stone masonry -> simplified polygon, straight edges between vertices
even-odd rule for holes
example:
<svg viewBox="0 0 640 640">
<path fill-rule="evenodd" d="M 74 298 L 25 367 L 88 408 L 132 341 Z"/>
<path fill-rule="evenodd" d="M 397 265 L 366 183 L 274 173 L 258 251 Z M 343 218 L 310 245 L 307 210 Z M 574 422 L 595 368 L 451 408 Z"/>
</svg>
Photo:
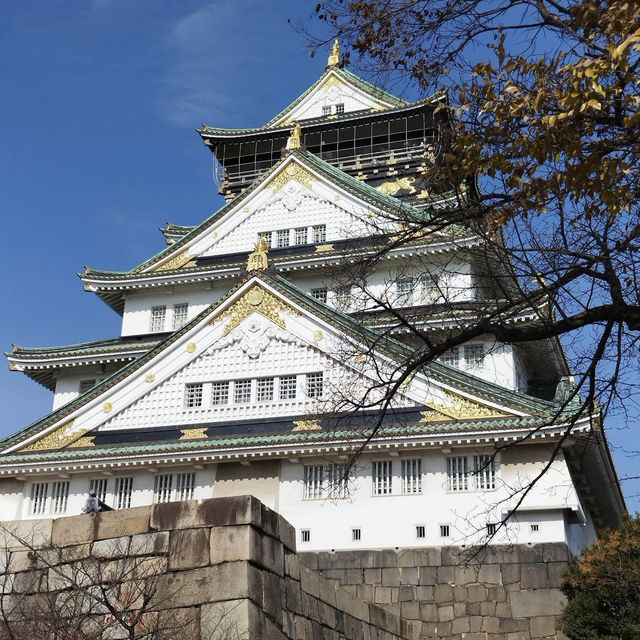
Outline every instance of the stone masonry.
<svg viewBox="0 0 640 640">
<path fill-rule="evenodd" d="M 456 640 L 559 640 L 565 636 L 555 630 L 555 619 L 564 607 L 564 597 L 559 589 L 569 556 L 567 547 L 561 543 L 508 546 L 498 545 L 481 550 L 458 547 L 309 553 L 299 553 L 301 563 L 347 589 L 355 597 L 385 606 L 405 620 L 421 622 L 421 638 Z"/>
<path fill-rule="evenodd" d="M 197 640 L 242 640 L 246 638 L 265 640 L 418 640 L 420 625 L 403 620 L 386 606 L 363 602 L 355 588 L 340 586 L 336 580 L 323 579 L 318 572 L 300 564 L 295 551 L 295 529 L 280 516 L 251 496 L 209 499 L 201 502 L 180 502 L 56 519 L 4 523 L 0 536 L 0 546 L 4 551 L 0 560 L 1 610 L 20 612 L 20 603 L 41 603 L 62 601 L 69 607 L 70 576 L 78 566 L 98 568 L 102 579 L 114 574 L 135 556 L 135 578 L 145 573 L 155 577 L 153 596 L 147 603 L 139 637 L 146 637 L 144 625 L 165 621 L 162 628 L 173 629 L 158 637 Z M 108 618 L 108 611 L 93 608 L 88 621 Z M 83 581 L 78 590 L 80 596 L 90 595 L 94 585 Z M 117 640 L 127 635 L 108 634 L 109 640 Z M 145 606 L 137 601 L 130 608 Z"/>
</svg>

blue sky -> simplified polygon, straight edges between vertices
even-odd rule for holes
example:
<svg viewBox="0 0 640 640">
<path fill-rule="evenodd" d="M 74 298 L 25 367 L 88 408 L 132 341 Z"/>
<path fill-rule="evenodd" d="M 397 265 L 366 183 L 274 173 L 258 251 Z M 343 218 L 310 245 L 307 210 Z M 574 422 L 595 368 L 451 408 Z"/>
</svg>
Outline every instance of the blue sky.
<svg viewBox="0 0 640 640">
<path fill-rule="evenodd" d="M 119 335 L 120 318 L 94 295 L 84 292 L 77 273 L 87 266 L 125 271 L 164 247 L 159 227 L 167 220 L 182 224 L 198 223 L 222 204 L 211 176 L 211 155 L 193 130 L 202 123 L 230 127 L 262 125 L 308 87 L 323 71 L 326 55 L 310 58 L 304 39 L 288 24 L 288 19 L 321 28 L 311 19 L 315 1 L 240 0 L 161 2 L 154 0 L 33 0 L 28 3 L 5 3 L 0 21 L 0 76 L 3 82 L 0 103 L 0 208 L 5 239 L 0 258 L 4 312 L 0 316 L 0 346 L 8 352 L 12 342 L 26 346 L 52 346 Z M 51 393 L 25 377 L 0 366 L 0 437 L 21 428 L 50 411 Z M 624 452 L 637 448 L 634 430 L 615 420 L 609 422 L 614 455 L 621 476 L 634 474 L 638 461 Z M 627 497 L 640 491 L 638 482 L 622 484 Z M 638 497 L 628 500 L 631 510 L 640 509 Z"/>
</svg>

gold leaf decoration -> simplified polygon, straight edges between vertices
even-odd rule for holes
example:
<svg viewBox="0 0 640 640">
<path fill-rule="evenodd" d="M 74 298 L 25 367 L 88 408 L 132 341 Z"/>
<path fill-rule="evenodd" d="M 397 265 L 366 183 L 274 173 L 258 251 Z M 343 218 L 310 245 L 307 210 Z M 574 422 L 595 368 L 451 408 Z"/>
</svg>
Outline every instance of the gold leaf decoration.
<svg viewBox="0 0 640 640">
<path fill-rule="evenodd" d="M 31 451 L 54 450 L 61 449 L 85 435 L 91 429 L 79 429 L 71 433 L 67 433 L 73 428 L 74 420 L 71 420 L 58 427 L 38 440 L 21 449 L 21 451 Z"/>
<path fill-rule="evenodd" d="M 414 185 L 415 181 L 415 177 L 410 176 L 397 179 L 398 180 L 384 182 L 375 187 L 379 191 L 392 196 L 402 190 L 407 190 L 411 193 L 415 193 L 416 189 Z"/>
<path fill-rule="evenodd" d="M 112 411 L 113 407 L 112 403 L 110 402 L 105 402 L 102 408 L 104 413 L 108 413 Z"/>
<path fill-rule="evenodd" d="M 291 162 L 273 179 L 270 185 L 274 194 L 289 182 L 294 180 L 309 188 L 312 186 L 312 181 L 316 179 L 314 175 L 307 170 L 307 169 L 296 162 Z"/>
<path fill-rule="evenodd" d="M 323 339 L 324 335 L 322 331 L 322 330 L 318 330 L 320 329 L 314 331 L 313 336 L 314 341 L 318 342 Z"/>
<path fill-rule="evenodd" d="M 186 351 L 189 353 L 194 353 L 196 350 L 197 346 L 195 342 L 189 342 L 186 347 Z"/>
<path fill-rule="evenodd" d="M 191 260 L 192 256 L 188 250 L 184 250 L 184 251 L 178 254 L 168 261 L 162 264 L 155 268 L 155 271 L 159 271 L 170 270 L 179 268 L 183 266 Z"/>
<path fill-rule="evenodd" d="M 154 373 L 150 373 L 145 377 L 145 381 L 149 383 L 151 383 L 155 381 L 155 375 Z"/>
<path fill-rule="evenodd" d="M 430 404 L 433 410 L 421 412 L 422 416 L 420 423 L 426 423 L 444 421 L 489 418 L 506 417 L 509 415 L 493 408 L 448 391 L 443 391 L 448 402 L 435 402 Z"/>
<path fill-rule="evenodd" d="M 226 335 L 254 312 L 258 312 L 281 327 L 286 328 L 285 322 L 280 313 L 286 312 L 292 315 L 300 315 L 298 311 L 274 295 L 257 282 L 227 310 L 212 321 L 212 325 L 228 319 L 228 324 L 224 327 L 223 335 Z"/>
<path fill-rule="evenodd" d="M 299 420 L 294 422 L 295 427 L 291 430 L 294 432 L 305 431 L 314 431 L 321 430 L 322 428 L 317 420 Z"/>
<path fill-rule="evenodd" d="M 80 437 L 79 439 L 70 444 L 69 444 L 67 448 L 86 448 L 95 446 L 93 437 Z"/>
<path fill-rule="evenodd" d="M 333 244 L 324 244 L 316 246 L 314 253 L 319 253 L 333 250 L 334 248 Z"/>
<path fill-rule="evenodd" d="M 205 432 L 207 428 L 191 428 L 189 429 L 181 429 L 181 434 L 179 440 L 190 440 L 207 439 L 208 437 Z"/>
</svg>

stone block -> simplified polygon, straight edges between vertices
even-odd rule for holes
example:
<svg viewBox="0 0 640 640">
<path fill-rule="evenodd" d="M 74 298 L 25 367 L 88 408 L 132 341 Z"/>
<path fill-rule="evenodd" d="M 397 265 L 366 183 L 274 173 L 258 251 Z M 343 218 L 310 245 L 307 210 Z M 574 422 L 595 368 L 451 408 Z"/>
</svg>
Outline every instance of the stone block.
<svg viewBox="0 0 640 640">
<path fill-rule="evenodd" d="M 438 623 L 437 628 L 437 636 L 435 637 L 442 638 L 446 638 L 448 639 L 451 634 L 451 630 L 452 624 L 450 621 L 443 621 Z"/>
<path fill-rule="evenodd" d="M 470 633 L 479 633 L 481 630 L 484 617 L 474 615 L 469 617 L 470 625 Z"/>
<path fill-rule="evenodd" d="M 521 569 L 521 580 L 520 585 L 522 589 L 546 589 L 548 586 L 548 576 L 546 563 L 533 563 L 523 565 Z"/>
<path fill-rule="evenodd" d="M 480 616 L 494 616 L 496 612 L 497 603 L 492 601 L 486 602 L 480 602 Z"/>
<path fill-rule="evenodd" d="M 461 617 L 467 615 L 467 609 L 468 605 L 465 603 L 455 603 L 453 604 L 454 612 L 454 617 L 456 618 Z"/>
<path fill-rule="evenodd" d="M 369 551 L 365 552 L 361 560 L 361 568 L 392 568 L 398 566 L 398 554 L 392 550 L 381 550 L 377 551 Z"/>
<path fill-rule="evenodd" d="M 277 525 L 278 529 L 277 533 L 278 533 L 277 537 L 289 551 L 296 552 L 296 530 L 286 519 L 279 514 L 278 514 L 278 520 Z"/>
<path fill-rule="evenodd" d="M 541 616 L 539 617 L 530 618 L 530 632 L 533 639 L 543 638 L 556 635 L 556 616 Z"/>
<path fill-rule="evenodd" d="M 210 530 L 207 528 L 198 528 L 196 529 L 178 529 L 170 532 L 169 551 L 169 568 L 172 570 L 179 570 L 190 569 L 207 565 L 209 564 L 210 556 Z"/>
<path fill-rule="evenodd" d="M 472 616 L 476 616 L 481 615 L 480 609 L 481 603 L 479 602 L 474 602 L 472 603 L 467 603 L 467 615 Z"/>
<path fill-rule="evenodd" d="M 400 586 L 398 593 L 398 602 L 407 602 L 416 600 L 416 596 L 415 587 L 409 586 Z"/>
<path fill-rule="evenodd" d="M 379 586 L 375 586 L 375 602 L 378 604 L 390 604 L 392 601 L 392 589 L 389 587 Z"/>
<path fill-rule="evenodd" d="M 144 628 L 137 630 L 136 637 L 158 637 L 164 640 L 169 640 L 169 638 L 198 638 L 200 633 L 201 611 L 197 608 L 176 608 L 159 612 L 150 612 L 150 614 L 143 614 L 143 623 L 147 615 L 152 614 L 157 617 L 157 629 L 162 630 L 159 634 L 153 633 L 154 627 L 146 627 L 148 633 L 144 633 Z"/>
<path fill-rule="evenodd" d="M 493 587 L 488 587 L 488 600 L 498 603 L 507 601 L 507 593 L 506 589 L 502 586 L 497 586 Z"/>
<path fill-rule="evenodd" d="M 416 601 L 408 601 L 400 603 L 400 610 L 402 618 L 408 620 L 419 620 L 419 603 Z"/>
<path fill-rule="evenodd" d="M 420 566 L 419 569 L 419 585 L 432 586 L 436 584 L 437 580 L 437 576 L 438 568 L 430 566 Z"/>
<path fill-rule="evenodd" d="M 518 631 L 516 632 L 507 633 L 506 640 L 530 640 L 530 635 L 528 632 L 524 631 Z"/>
<path fill-rule="evenodd" d="M 168 553 L 169 547 L 169 531 L 162 531 L 143 534 L 139 534 L 132 536 L 131 545 L 131 553 L 138 555 L 158 555 Z"/>
<path fill-rule="evenodd" d="M 341 611 L 357 619 L 369 622 L 369 609 L 367 604 L 346 593 L 343 587 L 336 590 L 336 596 L 337 608 Z"/>
<path fill-rule="evenodd" d="M 543 546 L 543 562 L 568 562 L 570 557 L 569 549 L 565 543 L 545 543 Z"/>
<path fill-rule="evenodd" d="M 296 581 L 288 580 L 285 585 L 285 599 L 287 608 L 294 613 L 302 614 L 302 603 L 300 583 Z"/>
<path fill-rule="evenodd" d="M 500 618 L 499 627 L 499 633 L 513 633 L 526 631 L 528 633 L 529 620 L 524 618 L 514 619 L 516 618 Z"/>
<path fill-rule="evenodd" d="M 205 604 L 201 607 L 200 614 L 201 633 L 200 637 L 213 640 L 225 640 L 229 638 L 236 638 L 255 637 L 251 634 L 258 624 L 258 619 L 261 614 L 253 603 L 246 599 L 239 599 L 222 602 L 217 602 Z"/>
<path fill-rule="evenodd" d="M 442 622 L 445 621 L 450 621 L 454 619 L 454 609 L 452 605 L 438 606 L 438 620 Z"/>
<path fill-rule="evenodd" d="M 422 624 L 420 633 L 422 638 L 435 638 L 438 632 L 438 626 L 437 622 L 423 622 Z"/>
<path fill-rule="evenodd" d="M 520 565 L 516 564 L 505 564 L 501 566 L 501 576 L 502 584 L 509 584 L 518 583 L 520 580 Z"/>
<path fill-rule="evenodd" d="M 285 550 L 284 558 L 285 564 L 285 574 L 295 580 L 300 580 L 300 561 L 298 556 L 294 552 L 289 552 Z M 305 565 L 312 570 L 314 570 L 313 567 L 309 567 L 305 561 Z"/>
<path fill-rule="evenodd" d="M 496 609 L 495 610 L 495 615 L 500 618 L 512 618 L 511 605 L 507 602 L 500 602 L 495 604 Z"/>
<path fill-rule="evenodd" d="M 0 547 L 4 549 L 20 549 L 49 546 L 51 542 L 53 523 L 53 519 L 41 519 L 39 520 L 32 520 L 12 521 L 4 522 L 2 528 L 0 528 Z"/>
<path fill-rule="evenodd" d="M 404 567 L 399 569 L 400 573 L 400 585 L 418 585 L 419 572 L 417 567 Z"/>
<path fill-rule="evenodd" d="M 498 633 L 500 628 L 500 619 L 496 617 L 491 616 L 483 617 L 481 631 L 488 633 Z"/>
<path fill-rule="evenodd" d="M 418 586 L 416 596 L 419 601 L 433 601 L 434 597 L 434 586 Z"/>
<path fill-rule="evenodd" d="M 567 563 L 561 562 L 552 562 L 547 565 L 549 583 L 549 587 L 554 588 L 560 588 L 564 579 L 564 577 L 567 571 Z"/>
<path fill-rule="evenodd" d="M 479 567 L 473 565 L 468 566 L 456 566 L 454 569 L 454 578 L 455 584 L 462 585 L 478 582 Z"/>
<path fill-rule="evenodd" d="M 332 582 L 324 579 L 320 577 L 318 581 L 319 593 L 319 598 L 325 603 L 333 607 L 337 606 L 336 605 L 336 585 Z"/>
<path fill-rule="evenodd" d="M 468 588 L 468 597 L 470 602 L 479 602 L 483 601 L 487 599 L 487 592 L 486 588 L 482 585 L 470 585 Z"/>
<path fill-rule="evenodd" d="M 381 568 L 375 568 L 371 569 L 364 569 L 364 582 L 367 584 L 372 584 L 374 585 L 381 584 L 382 578 L 382 572 Z"/>
<path fill-rule="evenodd" d="M 30 550 L 25 550 L 23 551 L 17 551 L 11 552 L 6 570 L 10 573 L 14 573 L 26 571 L 36 568 L 37 560 L 37 555 Z"/>
<path fill-rule="evenodd" d="M 467 617 L 457 617 L 452 622 L 452 628 L 451 630 L 452 634 L 465 634 L 470 632 L 470 619 Z"/>
<path fill-rule="evenodd" d="M 346 579 L 345 584 L 352 585 L 361 585 L 363 581 L 363 576 L 362 569 L 346 569 Z"/>
<path fill-rule="evenodd" d="M 95 520 L 94 539 L 98 540 L 144 533 L 148 532 L 152 506 L 144 506 L 121 510 L 107 511 L 98 513 L 93 516 Z"/>
<path fill-rule="evenodd" d="M 437 607 L 434 603 L 430 603 L 420 602 L 420 620 L 428 622 L 436 622 L 438 619 L 438 612 Z"/>
<path fill-rule="evenodd" d="M 34 593 L 39 592 L 44 581 L 47 572 L 43 570 L 31 570 L 14 574 L 13 575 L 13 581 L 12 590 L 16 593 L 21 594 Z"/>
<path fill-rule="evenodd" d="M 95 516 L 89 514 L 68 517 L 58 518 L 53 521 L 52 530 L 52 546 L 63 546 L 91 541 L 93 540 L 95 524 L 96 524 Z"/>
<path fill-rule="evenodd" d="M 400 570 L 397 568 L 382 568 L 382 586 L 397 587 L 400 585 Z"/>
<path fill-rule="evenodd" d="M 437 568 L 437 582 L 442 584 L 446 583 L 451 584 L 455 583 L 455 566 L 441 566 Z"/>
<path fill-rule="evenodd" d="M 449 602 L 453 601 L 453 587 L 448 584 L 437 584 L 434 589 L 434 599 L 436 603 L 442 603 Z"/>
<path fill-rule="evenodd" d="M 381 607 L 374 604 L 369 604 L 368 606 L 370 623 L 379 628 L 392 634 L 399 635 L 400 631 L 400 621 L 398 617 L 390 613 Z"/>
<path fill-rule="evenodd" d="M 501 580 L 501 576 L 500 565 L 494 564 L 489 565 L 485 565 L 481 566 L 478 575 L 478 581 L 487 584 L 500 584 Z"/>
<path fill-rule="evenodd" d="M 461 586 L 457 585 L 453 587 L 453 599 L 458 602 L 466 602 L 468 599 L 468 588 L 465 586 Z"/>
<path fill-rule="evenodd" d="M 114 558 L 128 556 L 130 555 L 131 543 L 131 538 L 127 536 L 121 536 L 102 540 L 98 540 L 92 544 L 92 556 L 96 558 Z"/>
<path fill-rule="evenodd" d="M 283 605 L 283 599 L 284 589 L 283 580 L 281 577 L 267 571 L 262 572 L 263 586 L 262 609 L 275 621 L 281 620 Z"/>
<path fill-rule="evenodd" d="M 338 551 L 330 555 L 329 556 L 329 568 L 350 569 L 359 569 L 362 567 L 364 558 L 370 554 L 375 554 L 375 551 L 362 551 L 354 550 L 352 551 Z"/>
<path fill-rule="evenodd" d="M 318 574 L 304 567 L 300 568 L 300 586 L 302 591 L 314 597 L 319 597 L 320 590 L 319 583 L 320 578 Z"/>
</svg>

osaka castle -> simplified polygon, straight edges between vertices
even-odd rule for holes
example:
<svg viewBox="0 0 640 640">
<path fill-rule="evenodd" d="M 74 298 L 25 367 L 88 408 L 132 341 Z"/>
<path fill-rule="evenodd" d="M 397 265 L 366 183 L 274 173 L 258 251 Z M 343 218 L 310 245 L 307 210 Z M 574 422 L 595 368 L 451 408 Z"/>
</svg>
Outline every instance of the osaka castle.
<svg viewBox="0 0 640 640">
<path fill-rule="evenodd" d="M 491 282 L 516 277 L 505 263 L 483 268 L 483 237 L 462 224 L 428 226 L 473 197 L 473 183 L 451 191 L 431 186 L 425 176 L 442 151 L 440 132 L 447 113 L 445 93 L 411 103 L 377 87 L 344 68 L 336 41 L 324 72 L 305 92 L 263 126 L 238 130 L 203 126 L 197 133 L 214 158 L 216 181 L 226 204 L 194 226 L 167 223 L 161 250 L 125 272 L 88 268 L 80 275 L 85 289 L 122 317 L 120 336 L 54 348 L 16 346 L 7 355 L 10 367 L 53 391 L 52 412 L 0 442 L 0 518 L 7 520 L 51 518 L 82 513 L 91 492 L 108 508 L 123 509 L 155 503 L 251 494 L 282 514 L 297 530 L 299 550 L 440 546 L 491 540 L 496 543 L 563 542 L 577 552 L 604 527 L 619 524 L 626 509 L 603 429 L 590 415 L 575 422 L 568 437 L 565 400 L 572 383 L 565 354 L 558 339 L 518 344 L 501 344 L 488 335 L 453 349 L 405 378 L 393 378 L 416 351 L 416 338 L 403 319 L 434 343 L 475 318 L 490 302 Z M 536 310 L 523 308 L 512 322 L 535 322 Z M 397 242 L 410 223 L 419 221 L 421 231 Z"/>
</svg>

